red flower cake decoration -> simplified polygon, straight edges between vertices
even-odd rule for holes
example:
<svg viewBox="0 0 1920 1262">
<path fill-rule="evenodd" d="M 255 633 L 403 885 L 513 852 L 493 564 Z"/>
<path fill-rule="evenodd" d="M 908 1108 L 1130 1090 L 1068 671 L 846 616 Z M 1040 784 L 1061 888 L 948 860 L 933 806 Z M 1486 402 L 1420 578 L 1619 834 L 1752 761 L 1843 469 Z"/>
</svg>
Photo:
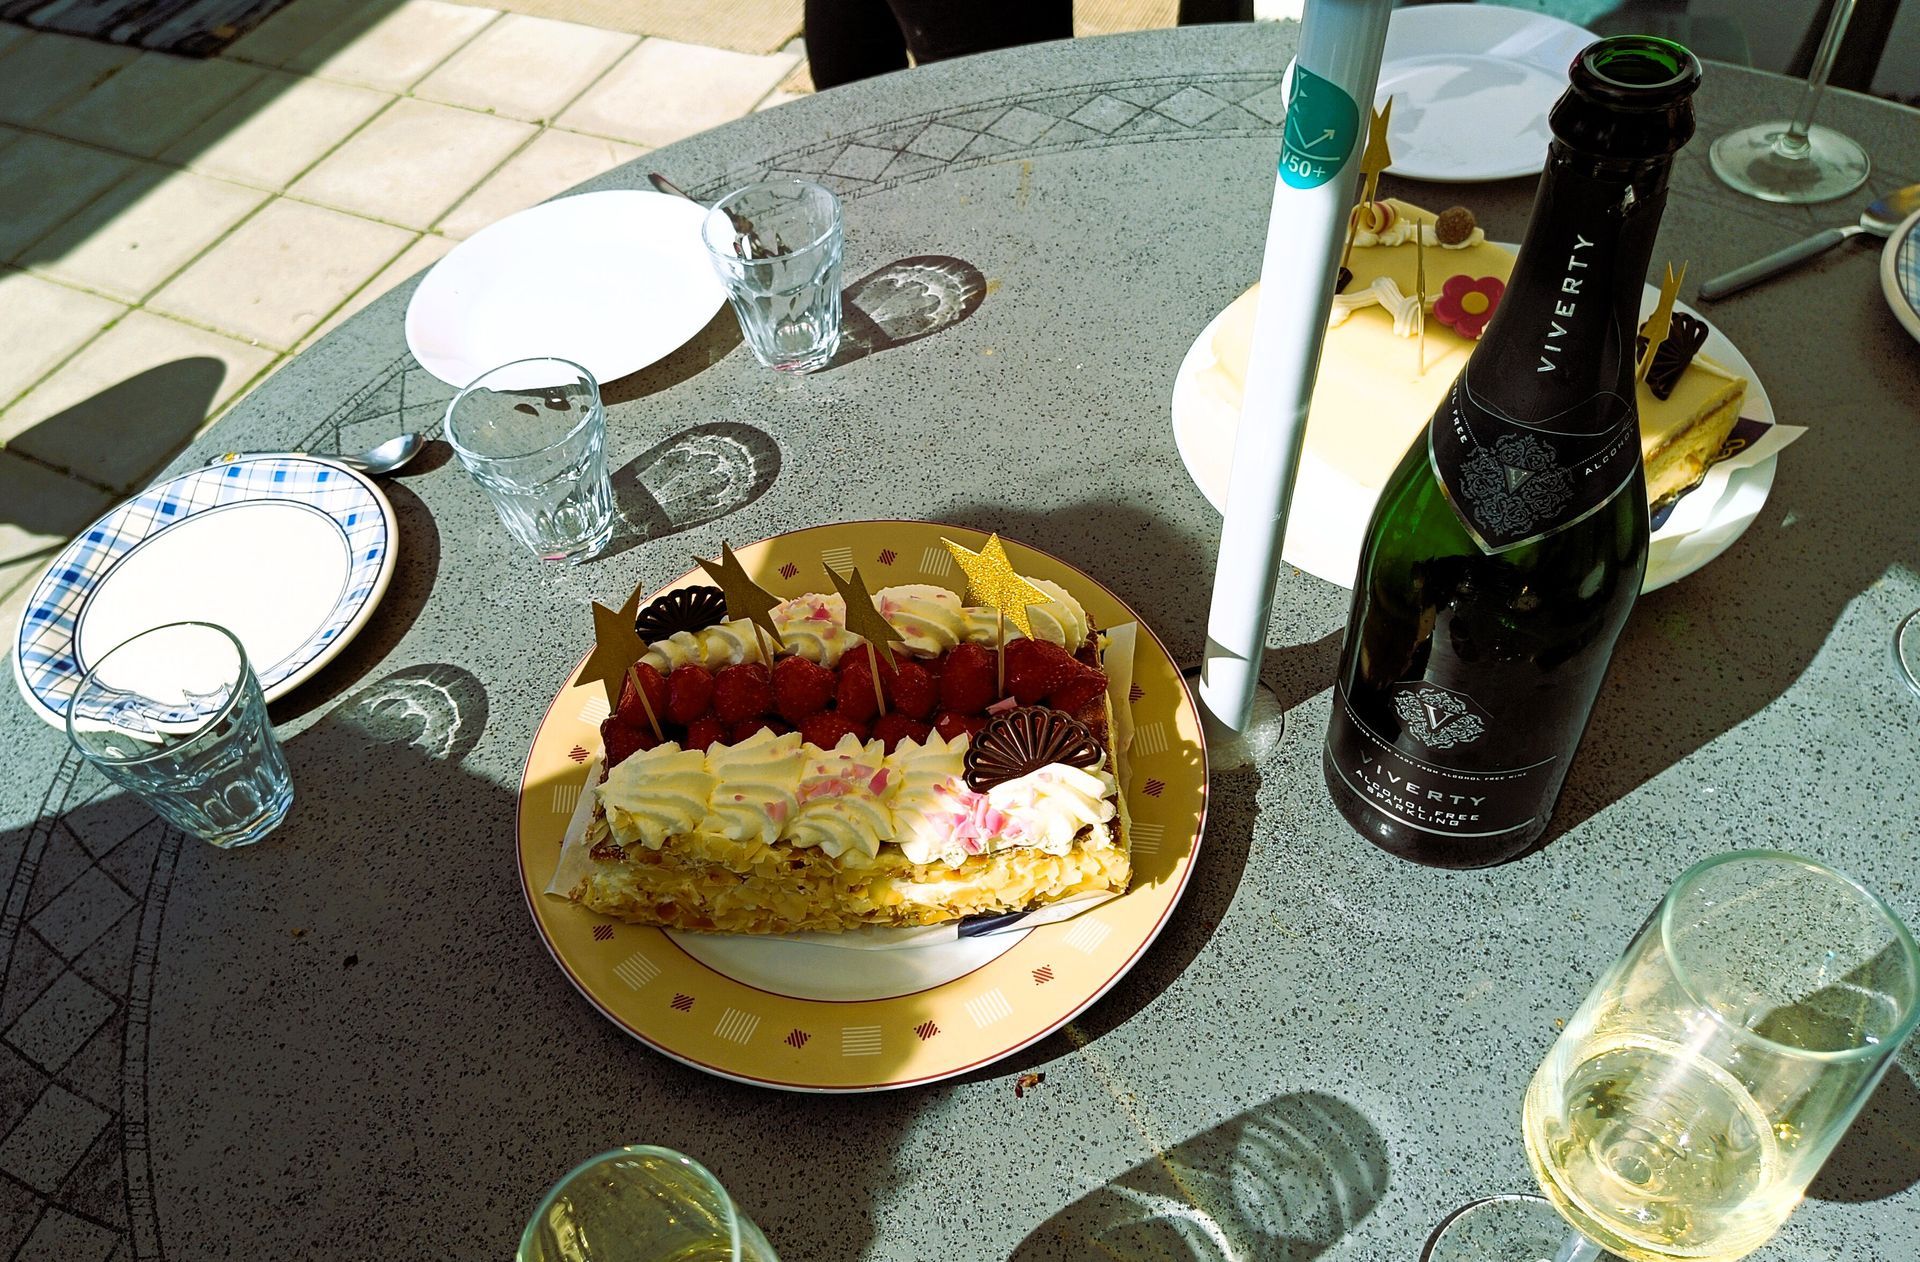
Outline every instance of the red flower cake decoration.
<svg viewBox="0 0 1920 1262">
<path fill-rule="evenodd" d="M 1504 293 L 1505 283 L 1496 277 L 1472 277 L 1463 274 L 1447 277 L 1433 308 L 1435 318 L 1452 328 L 1463 337 L 1478 339 L 1496 310 Z"/>
</svg>

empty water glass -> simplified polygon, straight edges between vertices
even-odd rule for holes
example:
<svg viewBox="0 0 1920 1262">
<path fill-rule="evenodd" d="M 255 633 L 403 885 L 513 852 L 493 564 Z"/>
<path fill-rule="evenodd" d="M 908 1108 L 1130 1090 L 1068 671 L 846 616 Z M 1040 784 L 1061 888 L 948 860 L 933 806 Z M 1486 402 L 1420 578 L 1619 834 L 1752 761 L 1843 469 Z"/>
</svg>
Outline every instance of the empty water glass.
<svg viewBox="0 0 1920 1262">
<path fill-rule="evenodd" d="M 531 358 L 512 362 L 481 375 L 450 402 L 446 416 L 445 435 L 464 466 L 488 495 L 508 533 L 543 560 L 576 563 L 597 555 L 612 538 L 615 511 L 606 460 L 605 414 L 595 377 L 579 364 L 557 358 Z"/>
<path fill-rule="evenodd" d="M 180 622 L 149 630 L 117 646 L 89 668 L 69 702 L 66 721 L 70 741 L 107 779 L 135 793 L 170 823 L 221 848 L 237 847 L 260 840 L 283 820 L 293 800 L 293 784 L 286 760 L 270 724 L 260 687 L 239 640 L 223 628 L 203 622 Z"/>
<path fill-rule="evenodd" d="M 764 366 L 781 371 L 806 372 L 825 366 L 833 357 L 841 335 L 840 273 L 843 243 L 840 202 L 831 191 L 817 184 L 794 179 L 749 185 L 728 194 L 717 203 L 703 224 L 703 237 L 751 351 Z"/>
</svg>

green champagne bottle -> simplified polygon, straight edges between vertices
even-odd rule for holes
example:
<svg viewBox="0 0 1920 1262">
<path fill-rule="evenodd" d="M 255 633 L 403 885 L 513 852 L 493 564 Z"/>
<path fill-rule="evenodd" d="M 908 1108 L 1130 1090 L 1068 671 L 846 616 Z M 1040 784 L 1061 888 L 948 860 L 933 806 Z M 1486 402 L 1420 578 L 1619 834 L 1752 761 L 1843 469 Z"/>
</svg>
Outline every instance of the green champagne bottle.
<svg viewBox="0 0 1920 1262">
<path fill-rule="evenodd" d="M 1674 155 L 1692 135 L 1699 62 L 1677 43 L 1625 35 L 1598 41 L 1574 59 L 1568 90 L 1551 111 L 1552 142 L 1528 232 L 1494 316 L 1440 408 L 1390 477 L 1373 512 L 1356 575 L 1323 761 L 1332 800 L 1358 831 L 1385 850 L 1420 863 L 1455 868 L 1496 864 L 1522 852 L 1543 834 L 1647 565 L 1649 521 L 1635 400 L 1635 342 L 1641 298 Z"/>
</svg>

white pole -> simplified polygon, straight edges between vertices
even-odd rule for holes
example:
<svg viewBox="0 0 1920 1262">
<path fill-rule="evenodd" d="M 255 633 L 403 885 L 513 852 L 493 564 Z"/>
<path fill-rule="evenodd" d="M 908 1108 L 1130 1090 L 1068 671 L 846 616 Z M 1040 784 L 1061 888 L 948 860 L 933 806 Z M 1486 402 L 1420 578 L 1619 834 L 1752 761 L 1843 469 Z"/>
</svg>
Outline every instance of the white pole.
<svg viewBox="0 0 1920 1262">
<path fill-rule="evenodd" d="M 1391 0 L 1306 0 L 1262 268 L 1262 278 L 1216 570 L 1199 692 L 1208 710 L 1225 726 L 1240 732 L 1250 719 L 1277 579 L 1289 505 L 1349 212 L 1356 196 L 1358 167 L 1375 91 Z"/>
</svg>

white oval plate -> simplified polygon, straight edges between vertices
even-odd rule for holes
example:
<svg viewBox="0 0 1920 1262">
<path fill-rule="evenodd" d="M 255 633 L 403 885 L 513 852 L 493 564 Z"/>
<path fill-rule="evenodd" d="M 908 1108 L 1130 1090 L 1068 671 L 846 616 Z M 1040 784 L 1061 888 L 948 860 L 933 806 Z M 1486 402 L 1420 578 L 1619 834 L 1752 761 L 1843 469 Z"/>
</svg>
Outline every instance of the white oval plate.
<svg viewBox="0 0 1920 1262">
<path fill-rule="evenodd" d="M 1352 484 L 1325 471 L 1309 452 L 1302 451 L 1282 558 L 1293 566 L 1342 587 L 1350 587 L 1377 492 L 1362 495 Z M 1175 440 L 1186 470 L 1217 511 L 1223 511 L 1239 419 L 1237 411 L 1206 384 L 1205 374 L 1216 364 L 1211 345 L 1224 311 L 1206 326 L 1185 355 L 1176 375 L 1171 407 Z M 1771 488 L 1777 465 L 1777 455 L 1735 472 L 1703 521 L 1691 529 L 1679 529 L 1673 518 L 1653 535 L 1643 593 L 1668 585 L 1706 565 L 1732 545 L 1757 516 Z M 1768 395 L 1746 357 L 1709 321 L 1709 336 L 1702 352 L 1750 381 L 1742 415 L 1771 423 L 1775 418 Z M 1645 287 L 1643 314 L 1658 302 L 1658 289 Z M 1683 302 L 1674 309 L 1699 316 Z"/>
<path fill-rule="evenodd" d="M 1880 273 L 1883 293 L 1896 318 L 1909 333 L 1920 341 L 1920 210 L 1906 219 L 1890 236 L 1882 252 Z"/>
<path fill-rule="evenodd" d="M 706 210 L 694 202 L 650 191 L 616 190 L 575 195 L 542 204 L 493 223 L 456 247 L 433 267 L 411 297 L 404 326 L 409 348 L 424 368 L 448 384 L 463 388 L 491 368 L 527 357 L 560 357 L 583 365 L 603 384 L 643 368 L 679 348 L 708 322 L 726 298 L 699 235 Z"/>
<path fill-rule="evenodd" d="M 308 455 L 249 458 L 195 470 L 150 488 L 108 513 L 66 547 L 36 585 L 16 629 L 13 658 L 15 681 L 37 715 L 61 726 L 72 690 L 92 662 L 137 633 L 172 622 L 197 619 L 226 627 L 240 640 L 269 701 L 293 689 L 332 659 L 364 625 L 387 589 L 395 561 L 397 536 L 388 502 L 369 478 Z"/>
<path fill-rule="evenodd" d="M 1395 99 L 1388 135 L 1393 161 L 1388 173 L 1411 179 L 1453 182 L 1481 182 L 1535 175 L 1542 170 L 1551 136 L 1547 113 L 1568 85 L 1567 69 L 1576 55 L 1600 37 L 1560 18 L 1495 5 L 1435 4 L 1396 9 L 1390 15 L 1375 100 L 1376 108 Z M 1291 88 L 1292 65 L 1282 82 Z"/>
</svg>

